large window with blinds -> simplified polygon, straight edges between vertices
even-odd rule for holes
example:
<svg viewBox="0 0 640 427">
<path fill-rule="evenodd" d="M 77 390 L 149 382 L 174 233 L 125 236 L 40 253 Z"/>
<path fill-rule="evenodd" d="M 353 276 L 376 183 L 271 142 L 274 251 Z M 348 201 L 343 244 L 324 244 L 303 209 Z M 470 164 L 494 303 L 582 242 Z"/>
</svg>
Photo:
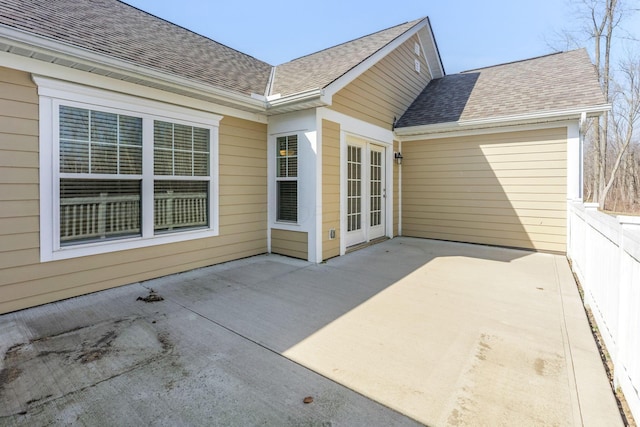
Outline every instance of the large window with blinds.
<svg viewBox="0 0 640 427">
<path fill-rule="evenodd" d="M 220 116 L 197 112 L 190 118 L 190 110 L 150 101 L 134 100 L 130 97 L 112 94 L 100 105 L 99 98 L 91 97 L 92 103 L 49 97 L 45 86 L 41 100 L 41 120 L 44 126 L 50 124 L 52 132 L 41 135 L 41 176 L 53 177 L 48 180 L 42 179 L 41 204 L 43 215 L 50 218 L 41 220 L 42 259 L 46 261 L 153 245 L 217 235 L 217 130 Z"/>
<path fill-rule="evenodd" d="M 297 223 L 298 217 L 298 142 L 297 135 L 290 135 L 288 136 L 281 136 L 276 138 L 276 190 L 277 198 L 276 217 L 277 221 Z"/>
</svg>

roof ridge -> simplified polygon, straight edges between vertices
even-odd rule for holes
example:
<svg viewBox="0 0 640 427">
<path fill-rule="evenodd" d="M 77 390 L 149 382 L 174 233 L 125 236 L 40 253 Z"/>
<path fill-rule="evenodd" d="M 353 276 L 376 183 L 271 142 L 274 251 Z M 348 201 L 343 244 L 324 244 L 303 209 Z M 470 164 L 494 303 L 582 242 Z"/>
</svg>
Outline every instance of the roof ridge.
<svg viewBox="0 0 640 427">
<path fill-rule="evenodd" d="M 557 55 L 562 54 L 569 53 L 584 49 L 585 48 L 579 48 L 566 51 L 558 51 L 546 54 L 541 55 L 534 57 L 517 60 L 501 63 L 483 67 L 480 67 L 472 69 L 459 72 L 458 74 L 471 73 L 469 72 L 479 71 L 492 68 L 526 62 L 543 58 Z"/>
<path fill-rule="evenodd" d="M 321 53 L 338 47 L 379 34 L 396 28 L 405 25 L 409 24 L 414 23 L 411 28 L 429 17 L 423 17 L 412 21 L 408 21 L 389 27 L 376 31 L 372 33 L 355 38 L 323 49 L 298 57 L 277 66 L 286 64 Z"/>
<path fill-rule="evenodd" d="M 221 46 L 234 51 L 242 55 L 256 60 L 273 67 L 272 65 L 260 59 L 218 41 L 208 36 L 199 33 L 191 29 L 178 24 L 161 17 L 130 4 L 123 0 L 115 0 L 119 3 L 136 10 L 155 19 L 162 21 L 167 24 L 181 29 L 194 35 L 207 40 Z"/>
</svg>

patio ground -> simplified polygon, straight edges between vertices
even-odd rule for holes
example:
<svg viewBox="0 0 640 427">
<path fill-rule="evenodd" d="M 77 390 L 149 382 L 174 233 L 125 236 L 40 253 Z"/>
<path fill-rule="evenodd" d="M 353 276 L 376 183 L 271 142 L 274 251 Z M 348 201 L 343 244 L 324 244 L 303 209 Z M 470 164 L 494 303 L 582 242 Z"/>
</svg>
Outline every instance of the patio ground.
<svg viewBox="0 0 640 427">
<path fill-rule="evenodd" d="M 318 265 L 274 255 L 259 256 L 140 283 L 0 316 L 0 425 L 272 425 L 283 426 L 520 425 L 614 426 L 622 423 L 566 260 L 563 256 L 489 247 L 398 237 Z M 162 301 L 146 302 L 139 298 L 162 296 Z M 313 397 L 313 403 L 302 403 L 306 396 Z"/>
</svg>

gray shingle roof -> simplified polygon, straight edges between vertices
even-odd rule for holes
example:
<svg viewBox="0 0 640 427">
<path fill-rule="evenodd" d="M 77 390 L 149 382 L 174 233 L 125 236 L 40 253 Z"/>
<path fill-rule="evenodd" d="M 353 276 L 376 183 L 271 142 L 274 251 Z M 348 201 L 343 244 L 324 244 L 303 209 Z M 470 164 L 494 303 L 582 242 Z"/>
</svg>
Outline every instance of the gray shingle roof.
<svg viewBox="0 0 640 427">
<path fill-rule="evenodd" d="M 267 85 L 272 67 L 266 63 L 116 0 L 1 0 L 0 5 L 0 23 L 116 58 L 229 90 L 245 94 L 256 93 L 263 94 Z"/>
<path fill-rule="evenodd" d="M 549 112 L 606 104 L 592 64 L 585 49 L 581 49 L 469 71 L 433 80 L 396 123 L 396 128 L 437 124 L 470 120 L 476 120 L 526 114 Z"/>
<path fill-rule="evenodd" d="M 396 26 L 296 59 L 276 67 L 274 79 L 270 93 L 284 96 L 309 90 L 325 88 L 331 83 L 368 58 L 419 23 L 423 19 L 419 19 Z"/>
</svg>

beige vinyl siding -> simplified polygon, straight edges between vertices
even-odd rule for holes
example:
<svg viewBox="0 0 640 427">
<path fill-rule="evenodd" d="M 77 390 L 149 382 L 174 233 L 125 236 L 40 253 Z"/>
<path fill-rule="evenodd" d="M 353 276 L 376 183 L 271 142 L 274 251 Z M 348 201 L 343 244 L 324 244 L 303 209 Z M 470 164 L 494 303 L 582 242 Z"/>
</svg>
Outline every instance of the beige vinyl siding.
<svg viewBox="0 0 640 427">
<path fill-rule="evenodd" d="M 418 39 L 417 35 L 404 43 L 348 85 L 333 96 L 331 108 L 342 113 L 390 130 L 394 117 L 399 118 L 421 92 L 431 79 L 425 59 L 423 55 L 416 56 L 414 52 L 414 46 Z M 421 69 L 420 73 L 415 72 L 415 59 L 420 61 Z"/>
<path fill-rule="evenodd" d="M 274 253 L 307 260 L 308 258 L 308 232 L 301 232 L 277 229 L 271 229 L 271 252 Z"/>
<path fill-rule="evenodd" d="M 267 218 L 266 125 L 228 117 L 221 120 L 219 135 L 219 214 L 220 236 L 151 247 L 44 263 L 39 262 L 38 140 L 37 93 L 27 74 L 0 68 L 0 84 L 4 88 L 12 86 L 11 91 L 1 90 L 0 129 L 0 165 L 3 169 L 0 175 L 0 296 L 0 313 L 11 311 L 70 297 L 266 252 L 267 248 L 266 236 Z M 12 117 L 24 109 L 14 108 L 8 101 L 35 105 L 27 117 Z M 8 94 L 19 94 L 19 100 L 8 100 Z"/>
<path fill-rule="evenodd" d="M 418 141 L 403 142 L 402 213 L 402 235 L 409 236 L 524 248 L 544 251 L 565 252 L 566 235 L 566 128 Z"/>
<path fill-rule="evenodd" d="M 322 236 L 322 258 L 324 260 L 340 255 L 340 125 L 326 120 L 322 120 L 322 187 L 323 191 L 322 200 L 322 215 L 323 221 Z M 336 237 L 330 240 L 330 229 L 335 229 Z"/>
<path fill-rule="evenodd" d="M 399 202 L 400 198 L 399 177 L 399 167 L 394 158 L 393 163 L 393 225 L 392 236 L 399 236 Z M 398 141 L 394 141 L 393 145 L 393 149 L 394 153 L 399 152 L 400 145 Z"/>
</svg>

